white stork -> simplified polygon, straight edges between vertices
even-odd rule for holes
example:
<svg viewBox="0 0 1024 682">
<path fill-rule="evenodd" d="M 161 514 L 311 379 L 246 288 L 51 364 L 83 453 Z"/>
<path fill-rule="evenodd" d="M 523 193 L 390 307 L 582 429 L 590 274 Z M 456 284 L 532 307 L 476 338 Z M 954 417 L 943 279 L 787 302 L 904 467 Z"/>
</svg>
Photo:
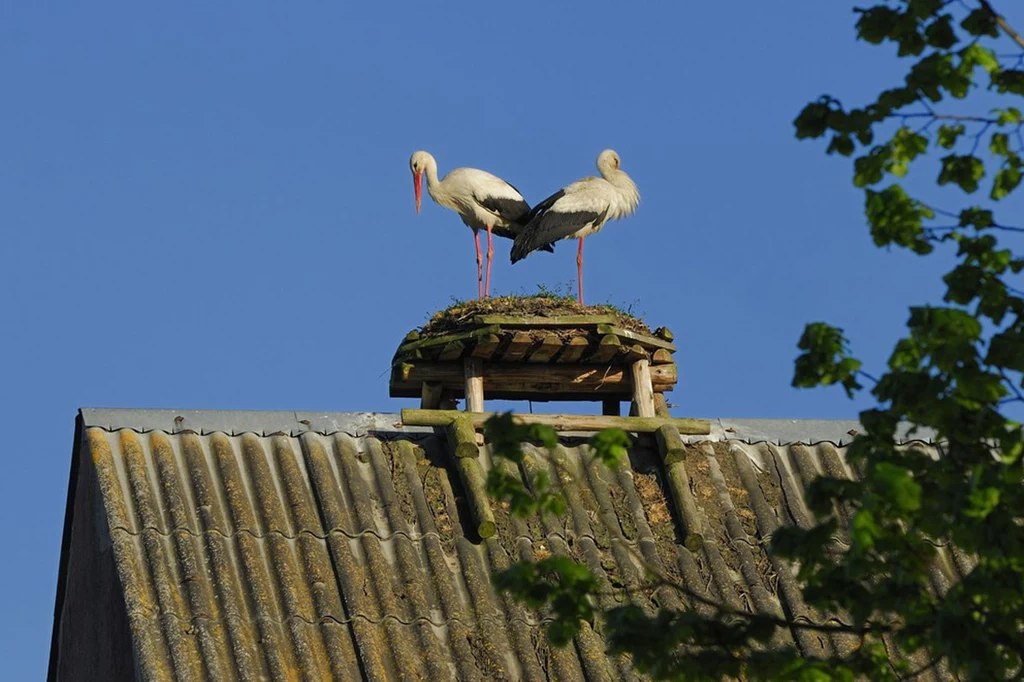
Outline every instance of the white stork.
<svg viewBox="0 0 1024 682">
<path fill-rule="evenodd" d="M 515 263 L 534 251 L 562 239 L 577 238 L 579 242 L 577 257 L 579 303 L 583 305 L 582 265 L 584 238 L 599 231 L 608 220 L 620 218 L 634 213 L 640 199 L 638 189 L 630 176 L 620 169 L 621 162 L 618 154 L 609 148 L 598 156 L 596 164 L 602 177 L 586 177 L 565 187 L 535 206 L 526 217 L 527 225 L 515 238 L 510 260 Z"/>
<path fill-rule="evenodd" d="M 448 173 L 443 179 L 439 181 L 436 161 L 432 155 L 424 151 L 416 151 L 410 159 L 410 167 L 413 174 L 417 214 L 421 208 L 422 178 L 426 173 L 428 193 L 436 203 L 455 210 L 474 234 L 478 275 L 478 293 L 481 298 L 489 294 L 491 266 L 493 255 L 492 233 L 513 240 L 525 223 L 522 219 L 529 213 L 530 207 L 517 189 L 505 181 L 485 171 L 471 168 L 457 168 Z M 483 279 L 482 256 L 479 235 L 480 228 L 487 231 L 487 253 L 486 286 Z"/>
</svg>

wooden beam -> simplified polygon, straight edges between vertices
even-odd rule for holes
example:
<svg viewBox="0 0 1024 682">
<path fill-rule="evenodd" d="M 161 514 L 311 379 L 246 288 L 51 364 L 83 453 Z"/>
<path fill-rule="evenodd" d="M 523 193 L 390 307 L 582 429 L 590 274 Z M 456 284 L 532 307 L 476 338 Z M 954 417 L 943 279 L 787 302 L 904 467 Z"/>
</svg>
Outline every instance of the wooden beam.
<svg viewBox="0 0 1024 682">
<path fill-rule="evenodd" d="M 632 394 L 632 380 L 628 368 L 605 365 L 553 363 L 542 367 L 525 363 L 508 364 L 499 363 L 483 363 L 483 373 L 487 378 L 487 395 L 492 398 L 525 399 L 528 395 L 550 400 L 577 399 L 599 400 L 610 395 L 617 395 L 628 399 Z M 424 363 L 404 363 L 393 368 L 390 384 L 390 397 L 420 397 L 422 382 L 439 382 L 447 394 L 462 398 L 465 394 L 464 370 L 461 363 Z M 670 391 L 677 380 L 677 368 L 675 364 L 652 366 L 650 371 L 654 392 Z"/>
<path fill-rule="evenodd" d="M 654 394 L 649 362 L 647 359 L 640 359 L 632 363 L 631 370 L 633 393 L 633 399 L 636 404 L 639 417 L 655 417 Z"/>
<path fill-rule="evenodd" d="M 501 358 L 503 362 L 516 362 L 523 358 L 533 342 L 531 335 L 526 332 L 518 331 L 514 333 L 508 346 L 503 353 Z"/>
<path fill-rule="evenodd" d="M 465 358 L 464 365 L 466 408 L 466 412 L 484 412 L 484 394 L 483 361 L 477 358 Z"/>
<path fill-rule="evenodd" d="M 659 338 L 669 342 L 674 342 L 674 335 L 671 330 L 666 327 L 660 327 L 655 330 L 654 335 Z"/>
<path fill-rule="evenodd" d="M 438 361 L 452 361 L 462 357 L 465 350 L 465 345 L 459 341 L 451 341 L 444 346 L 438 356 Z"/>
<path fill-rule="evenodd" d="M 471 457 L 458 458 L 458 470 L 464 487 L 478 535 L 483 539 L 491 538 L 496 533 L 496 526 L 486 491 L 486 477 L 478 460 Z"/>
<path fill-rule="evenodd" d="M 500 344 L 501 338 L 495 334 L 491 334 L 479 338 L 471 354 L 472 357 L 487 360 L 493 356 Z"/>
<path fill-rule="evenodd" d="M 601 324 L 615 324 L 619 320 L 613 315 L 570 315 L 549 317 L 545 316 L 490 315 L 489 315 L 482 315 L 473 319 L 476 324 L 487 325 L 499 325 L 503 327 L 541 328 L 546 327 L 589 327 Z"/>
<path fill-rule="evenodd" d="M 541 424 L 551 426 L 558 431 L 596 432 L 608 428 L 618 428 L 635 433 L 652 433 L 665 424 L 672 424 L 680 434 L 691 435 L 710 435 L 710 422 L 705 419 L 679 418 L 667 419 L 652 417 L 623 417 L 592 415 L 524 414 L 516 413 L 515 418 L 521 424 Z M 495 413 L 470 413 L 458 411 L 403 409 L 400 414 L 403 424 L 413 426 L 424 426 L 447 427 L 457 418 L 467 419 L 474 429 L 482 429 L 484 422 Z"/>
<path fill-rule="evenodd" d="M 608 362 L 620 351 L 622 344 L 621 340 L 615 335 L 608 334 L 602 337 L 596 349 L 587 357 L 587 362 L 598 363 Z"/>
<path fill-rule="evenodd" d="M 458 411 L 453 411 L 456 415 L 445 425 L 448 441 L 457 458 L 479 457 L 479 447 L 476 441 L 475 431 L 473 423 L 466 413 Z"/>
<path fill-rule="evenodd" d="M 664 364 L 674 362 L 672 355 L 667 349 L 656 349 L 652 355 L 651 360 L 651 364 Z"/>
<path fill-rule="evenodd" d="M 654 397 L 655 413 L 656 416 L 664 418 L 671 418 L 666 399 L 664 393 L 655 393 Z"/>
<path fill-rule="evenodd" d="M 557 362 L 566 363 L 575 363 L 579 361 L 589 345 L 587 338 L 583 336 L 573 336 L 564 344 L 562 352 L 557 358 Z"/>
<path fill-rule="evenodd" d="M 675 345 L 667 341 L 611 325 L 598 325 L 598 333 L 605 334 L 610 334 L 639 343 L 644 347 L 657 348 L 663 348 L 673 352 L 677 350 Z"/>
<path fill-rule="evenodd" d="M 398 352 L 403 353 L 409 352 L 416 349 L 437 346 L 443 346 L 454 341 L 462 341 L 500 332 L 500 327 L 496 325 L 491 325 L 475 329 L 468 331 L 427 338 L 404 343 L 399 347 Z"/>
<path fill-rule="evenodd" d="M 423 382 L 421 392 L 421 409 L 439 409 L 441 406 L 442 393 L 443 393 L 442 385 L 438 382 Z"/>
<path fill-rule="evenodd" d="M 547 333 L 543 335 L 540 343 L 527 358 L 527 362 L 538 363 L 547 363 L 562 347 L 562 343 L 559 337 L 551 333 Z"/>
</svg>

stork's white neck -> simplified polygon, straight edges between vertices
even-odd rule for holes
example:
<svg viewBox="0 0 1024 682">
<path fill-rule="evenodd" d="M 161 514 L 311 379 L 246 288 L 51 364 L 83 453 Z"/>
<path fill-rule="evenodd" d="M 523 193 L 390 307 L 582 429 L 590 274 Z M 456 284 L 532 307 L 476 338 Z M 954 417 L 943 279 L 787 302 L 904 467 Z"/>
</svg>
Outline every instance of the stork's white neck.
<svg viewBox="0 0 1024 682">
<path fill-rule="evenodd" d="M 436 203 L 448 206 L 447 198 L 448 198 L 442 183 L 439 179 L 436 160 L 430 155 L 428 155 L 424 169 L 428 193 Z"/>
<path fill-rule="evenodd" d="M 601 176 L 611 184 L 616 191 L 617 199 L 614 203 L 614 217 L 618 218 L 632 214 L 638 206 L 640 198 L 638 188 L 629 175 L 620 169 L 600 168 Z"/>
</svg>

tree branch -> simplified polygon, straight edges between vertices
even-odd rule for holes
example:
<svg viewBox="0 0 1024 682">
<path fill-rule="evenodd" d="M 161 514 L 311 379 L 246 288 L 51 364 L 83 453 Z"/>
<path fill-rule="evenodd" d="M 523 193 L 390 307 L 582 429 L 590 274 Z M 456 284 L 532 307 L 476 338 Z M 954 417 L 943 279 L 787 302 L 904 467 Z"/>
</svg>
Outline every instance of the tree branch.
<svg viewBox="0 0 1024 682">
<path fill-rule="evenodd" d="M 988 0 L 980 0 L 981 6 L 993 16 L 1001 29 L 1013 40 L 1021 47 L 1024 48 L 1024 38 L 1018 32 L 1014 30 L 1002 16 L 996 12 Z"/>
</svg>

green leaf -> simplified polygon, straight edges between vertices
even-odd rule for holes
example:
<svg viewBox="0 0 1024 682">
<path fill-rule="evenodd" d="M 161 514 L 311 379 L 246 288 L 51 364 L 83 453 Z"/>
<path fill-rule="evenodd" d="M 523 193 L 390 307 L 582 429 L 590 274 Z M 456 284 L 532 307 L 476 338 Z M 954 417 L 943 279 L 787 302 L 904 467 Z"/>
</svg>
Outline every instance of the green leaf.
<svg viewBox="0 0 1024 682">
<path fill-rule="evenodd" d="M 996 175 L 993 182 L 993 186 L 989 197 L 994 200 L 1000 200 L 1008 195 L 1019 186 L 1022 178 L 1022 173 L 1020 168 L 1014 167 L 1004 167 Z"/>
<path fill-rule="evenodd" d="M 793 387 L 813 387 L 821 385 L 841 384 L 849 397 L 862 386 L 855 379 L 861 365 L 860 361 L 849 356 L 848 343 L 841 330 L 825 323 L 818 322 L 807 325 L 797 347 L 805 352 L 796 359 L 794 378 L 792 383 Z"/>
<path fill-rule="evenodd" d="M 985 170 L 982 161 L 973 155 L 950 155 L 942 158 L 942 168 L 937 181 L 940 186 L 952 183 L 956 184 L 967 193 L 972 193 L 978 189 L 980 179 L 984 176 Z"/>
<path fill-rule="evenodd" d="M 973 489 L 968 497 L 968 503 L 964 510 L 964 514 L 970 518 L 983 519 L 990 515 L 1000 503 L 1000 492 L 999 488 L 993 487 L 983 487 Z"/>
<path fill-rule="evenodd" d="M 946 149 L 950 149 L 954 147 L 958 139 L 965 131 L 965 126 L 962 124 L 957 124 L 952 126 L 948 125 L 941 125 L 938 131 L 938 144 Z"/>
<path fill-rule="evenodd" d="M 611 428 L 600 431 L 589 439 L 589 444 L 595 455 L 603 464 L 612 469 L 616 468 L 628 457 L 628 450 L 632 443 L 627 433 L 620 429 Z"/>
<path fill-rule="evenodd" d="M 939 17 L 928 26 L 925 31 L 925 37 L 927 42 L 930 46 L 942 49 L 948 49 L 957 43 L 958 39 L 951 23 L 952 19 L 950 15 L 946 14 Z"/>
<path fill-rule="evenodd" d="M 873 547 L 877 539 L 882 536 L 882 530 L 877 523 L 873 513 L 867 509 L 861 509 L 851 518 L 850 529 L 850 536 L 854 544 L 855 550 L 862 551 Z"/>
<path fill-rule="evenodd" d="M 894 244 L 908 248 L 919 254 L 930 253 L 934 248 L 925 235 L 923 229 L 923 219 L 933 217 L 931 210 L 909 197 L 899 185 L 893 185 L 881 191 L 865 190 L 865 210 L 875 243 L 879 246 Z"/>
<path fill-rule="evenodd" d="M 1020 110 L 1015 107 L 1008 107 L 1004 109 L 993 109 L 991 112 L 997 114 L 997 120 L 1000 125 L 1017 124 L 1022 122 L 1022 115 Z"/>
<path fill-rule="evenodd" d="M 991 227 L 994 223 L 994 219 L 992 211 L 975 207 L 962 210 L 959 217 L 959 225 L 964 227 L 968 226 L 972 226 L 979 230 Z"/>
<path fill-rule="evenodd" d="M 1007 133 L 997 132 L 991 136 L 989 148 L 992 153 L 996 155 L 1005 156 L 1009 154 L 1009 139 Z"/>
<path fill-rule="evenodd" d="M 993 51 L 984 47 L 978 43 L 973 43 L 960 51 L 961 61 L 961 72 L 968 72 L 978 65 L 983 68 L 990 74 L 998 72 L 1000 68 L 997 57 Z"/>
<path fill-rule="evenodd" d="M 822 136 L 829 129 L 828 121 L 834 107 L 837 103 L 830 97 L 824 96 L 817 101 L 807 104 L 794 121 L 797 139 L 817 138 Z"/>
<path fill-rule="evenodd" d="M 903 511 L 915 511 L 921 507 L 921 488 L 908 471 L 904 468 L 888 462 L 878 462 L 872 472 L 872 478 L 878 489 L 887 501 Z"/>
<path fill-rule="evenodd" d="M 961 22 L 961 26 L 969 33 L 976 36 L 986 35 L 995 38 L 999 37 L 999 29 L 995 18 L 992 13 L 983 8 L 978 8 L 969 13 L 967 17 Z"/>
<path fill-rule="evenodd" d="M 1018 95 L 1024 95 L 1024 72 L 1016 69 L 1006 69 L 995 73 L 992 77 L 992 85 L 996 88 L 999 93 L 1010 93 Z"/>
<path fill-rule="evenodd" d="M 856 24 L 858 38 L 873 44 L 879 44 L 893 32 L 901 16 L 899 12 L 891 8 L 880 5 L 866 10 L 855 9 L 861 15 Z"/>
</svg>

